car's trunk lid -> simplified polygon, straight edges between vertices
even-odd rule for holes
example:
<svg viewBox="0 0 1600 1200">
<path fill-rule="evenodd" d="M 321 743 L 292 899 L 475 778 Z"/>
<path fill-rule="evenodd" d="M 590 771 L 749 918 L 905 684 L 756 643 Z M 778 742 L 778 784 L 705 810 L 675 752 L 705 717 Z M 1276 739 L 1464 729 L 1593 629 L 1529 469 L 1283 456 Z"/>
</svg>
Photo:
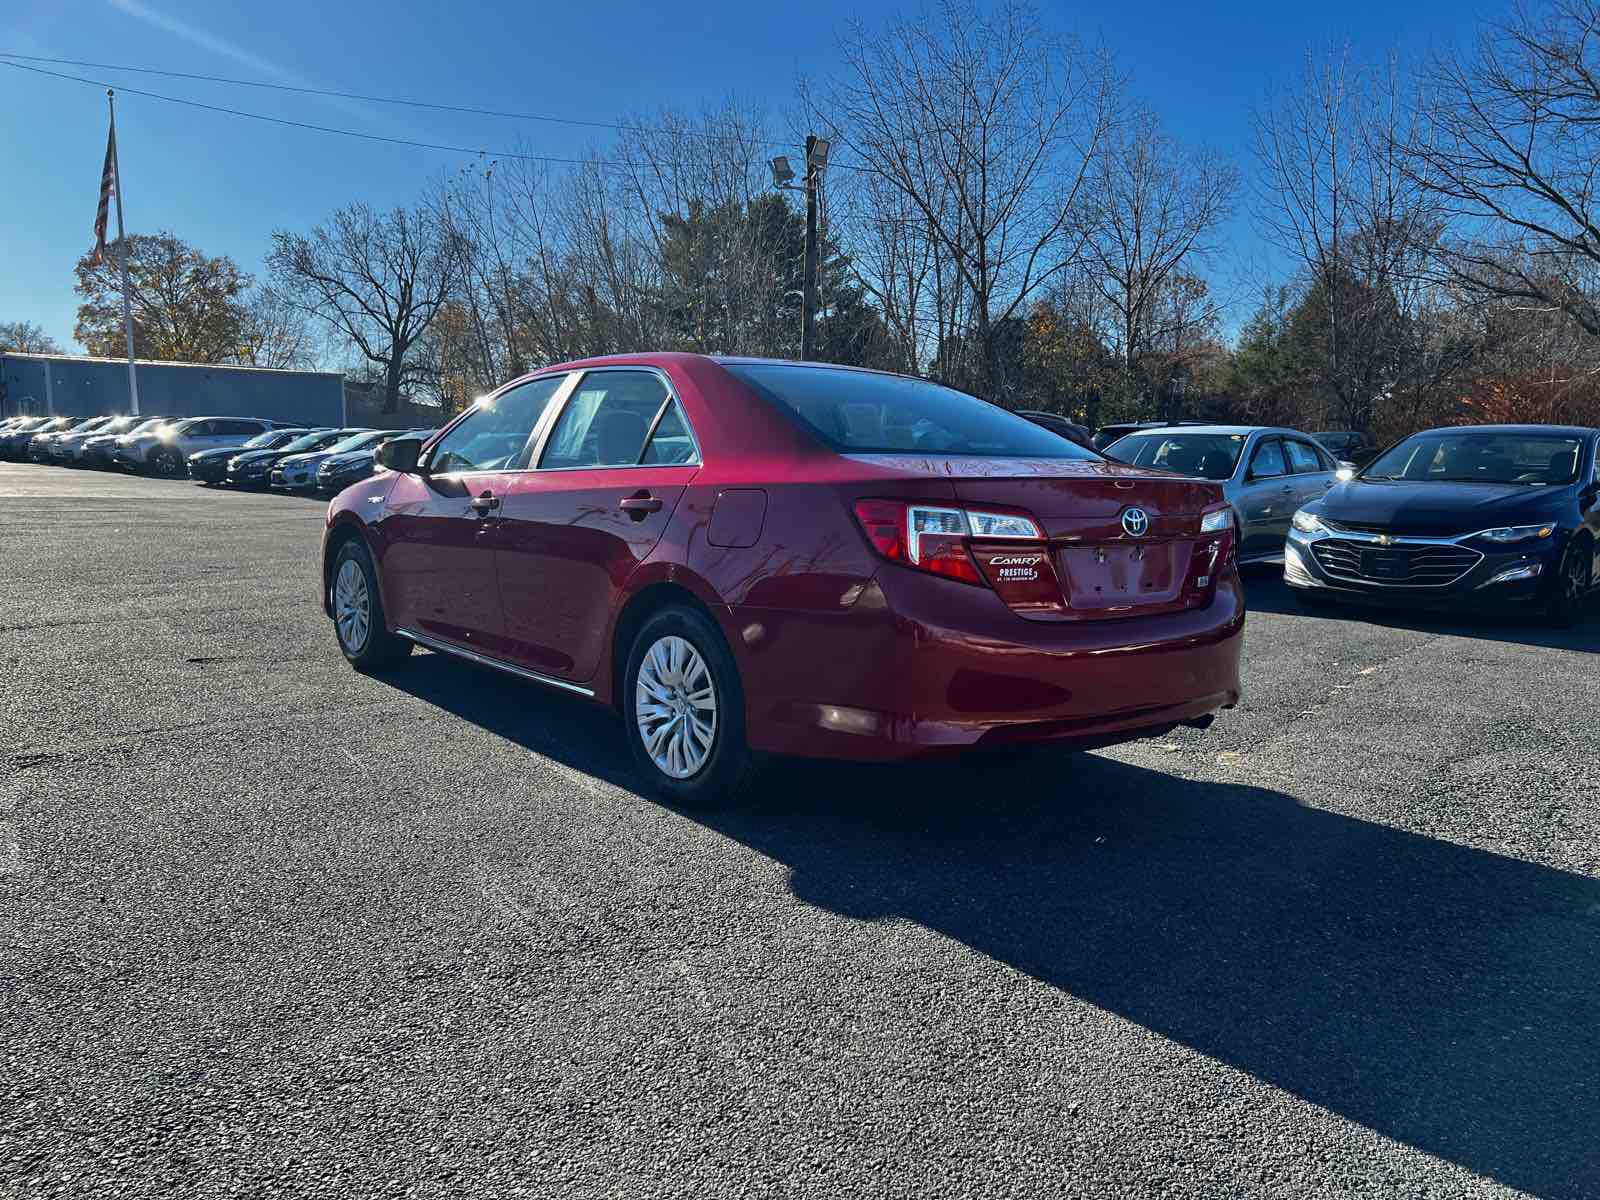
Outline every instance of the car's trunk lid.
<svg viewBox="0 0 1600 1200">
<path fill-rule="evenodd" d="M 1034 516 L 1044 531 L 1045 545 L 1022 550 L 1017 545 L 975 539 L 971 547 L 981 569 L 1003 599 L 1022 615 L 1042 619 L 1097 619 L 1149 615 L 1203 605 L 1213 592 L 1216 575 L 1231 549 L 1229 536 L 1200 533 L 1201 514 L 1224 501 L 1220 484 L 1102 461 L 950 458 L 943 463 L 960 503 L 970 510 L 1020 510 Z M 1042 556 L 1043 562 L 1022 561 Z"/>
</svg>

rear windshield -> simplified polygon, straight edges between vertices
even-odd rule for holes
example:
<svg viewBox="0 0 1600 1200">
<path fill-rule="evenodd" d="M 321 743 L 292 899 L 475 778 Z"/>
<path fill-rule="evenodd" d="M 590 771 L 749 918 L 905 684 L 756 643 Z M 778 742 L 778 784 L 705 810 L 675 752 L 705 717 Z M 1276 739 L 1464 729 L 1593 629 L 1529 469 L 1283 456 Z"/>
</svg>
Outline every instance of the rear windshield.
<svg viewBox="0 0 1600 1200">
<path fill-rule="evenodd" d="M 1361 475 L 1363 479 L 1451 482 L 1517 483 L 1537 486 L 1569 484 L 1575 481 L 1581 456 L 1581 440 L 1571 436 L 1465 431 L 1458 433 L 1417 435 L 1397 445 L 1375 460 Z"/>
<path fill-rule="evenodd" d="M 1095 454 L 994 404 L 934 383 L 908 377 L 823 367 L 737 363 L 724 364 L 729 373 L 798 421 L 826 444 L 847 453 L 915 453 L 1067 459 L 1098 459 Z"/>
<path fill-rule="evenodd" d="M 1233 474 L 1246 439 L 1244 434 L 1181 434 L 1163 433 L 1132 434 L 1117 441 L 1103 451 L 1106 457 L 1131 465 L 1169 470 L 1189 476 L 1218 480 L 1229 479 Z"/>
</svg>

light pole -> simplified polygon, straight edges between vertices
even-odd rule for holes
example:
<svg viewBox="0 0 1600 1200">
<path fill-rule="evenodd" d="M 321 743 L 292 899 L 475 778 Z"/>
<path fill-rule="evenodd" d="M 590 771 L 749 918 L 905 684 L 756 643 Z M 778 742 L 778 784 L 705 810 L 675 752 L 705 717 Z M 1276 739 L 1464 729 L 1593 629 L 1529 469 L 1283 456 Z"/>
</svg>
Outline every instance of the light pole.
<svg viewBox="0 0 1600 1200">
<path fill-rule="evenodd" d="M 814 357 L 815 341 L 815 317 L 817 301 L 818 239 L 818 195 L 830 148 L 829 140 L 808 134 L 806 141 L 805 174 L 803 188 L 792 184 L 795 174 L 786 156 L 775 157 L 771 163 L 774 185 L 781 190 L 804 190 L 806 197 L 806 227 L 803 278 L 803 303 L 801 349 L 801 360 L 808 361 Z"/>
</svg>

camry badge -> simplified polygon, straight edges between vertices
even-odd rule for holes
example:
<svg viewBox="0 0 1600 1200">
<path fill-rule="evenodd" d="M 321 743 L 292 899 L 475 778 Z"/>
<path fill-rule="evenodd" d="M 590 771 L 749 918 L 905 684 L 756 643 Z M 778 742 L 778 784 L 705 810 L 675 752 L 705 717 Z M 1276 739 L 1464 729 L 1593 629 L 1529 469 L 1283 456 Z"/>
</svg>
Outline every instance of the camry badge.
<svg viewBox="0 0 1600 1200">
<path fill-rule="evenodd" d="M 1137 507 L 1130 507 L 1124 511 L 1121 517 L 1121 523 L 1128 536 L 1136 538 L 1144 536 L 1149 528 L 1150 520 L 1145 511 Z"/>
</svg>

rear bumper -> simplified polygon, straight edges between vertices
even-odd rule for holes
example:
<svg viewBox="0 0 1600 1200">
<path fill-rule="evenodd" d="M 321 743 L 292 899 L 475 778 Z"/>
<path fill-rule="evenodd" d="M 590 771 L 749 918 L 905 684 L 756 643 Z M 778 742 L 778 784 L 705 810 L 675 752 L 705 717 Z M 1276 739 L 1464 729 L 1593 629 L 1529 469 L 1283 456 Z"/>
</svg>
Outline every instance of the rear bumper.
<svg viewBox="0 0 1600 1200">
<path fill-rule="evenodd" d="M 1046 744 L 1090 748 L 1157 734 L 1237 703 L 1245 606 L 1236 570 L 1225 571 L 1207 608 L 1163 615 L 1088 622 L 1034 622 L 1015 615 L 993 592 L 892 567 L 883 569 L 847 613 L 794 613 L 752 608 L 731 609 L 727 631 L 746 683 L 748 734 L 752 747 L 766 752 L 863 760 L 890 760 L 942 755 L 991 746 Z"/>
</svg>

